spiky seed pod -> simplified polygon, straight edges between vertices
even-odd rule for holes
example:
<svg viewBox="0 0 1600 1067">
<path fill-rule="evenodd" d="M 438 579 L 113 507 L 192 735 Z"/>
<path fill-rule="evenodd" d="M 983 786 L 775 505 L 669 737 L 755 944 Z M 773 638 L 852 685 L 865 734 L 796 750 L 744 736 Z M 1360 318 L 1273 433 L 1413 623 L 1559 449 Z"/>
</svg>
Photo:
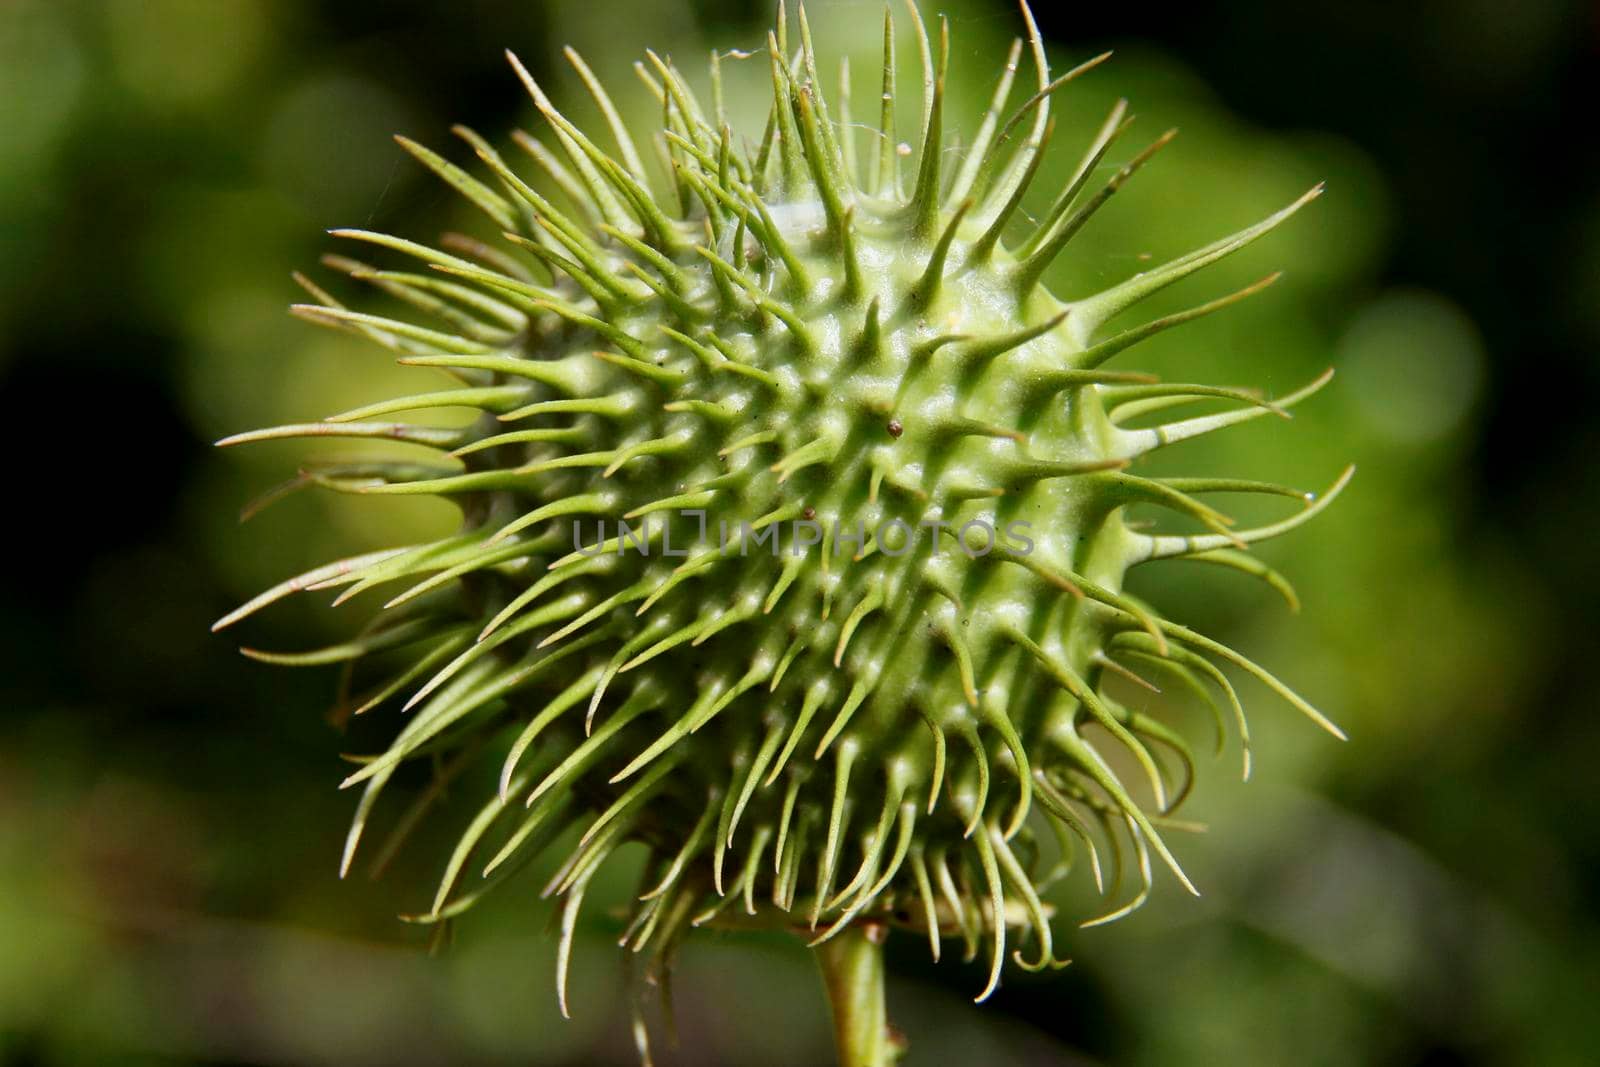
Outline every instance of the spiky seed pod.
<svg viewBox="0 0 1600 1067">
<path fill-rule="evenodd" d="M 582 59 L 567 52 L 610 127 L 595 136 L 566 119 L 513 55 L 510 62 L 549 127 L 555 149 L 521 136 L 538 176 L 526 178 L 475 132 L 456 130 L 483 162 L 484 179 L 405 139 L 401 144 L 506 232 L 498 247 L 453 237 L 440 249 L 357 229 L 336 234 L 422 264 L 420 272 L 331 257 L 329 264 L 416 308 L 429 326 L 351 310 L 312 283 L 300 317 L 360 334 L 454 381 L 307 424 L 242 434 L 223 444 L 291 436 L 389 437 L 436 450 L 437 460 L 353 463 L 307 471 L 298 482 L 359 494 L 436 494 L 459 504 L 464 525 L 446 539 L 349 558 L 288 580 L 218 622 L 224 627 L 297 590 L 403 586 L 361 634 L 328 650 L 258 658 L 291 665 L 343 662 L 402 648 L 406 663 L 353 710 L 403 702 L 395 741 L 345 780 L 363 790 L 343 861 L 347 868 L 375 803 L 403 761 L 432 758 L 445 778 L 478 760 L 500 760 L 499 787 L 465 828 L 423 922 L 448 921 L 555 841 L 572 842 L 545 894 L 560 898 L 562 971 L 586 888 L 605 859 L 627 841 L 645 842 L 651 857 L 622 944 L 658 957 L 725 908 L 826 939 L 869 923 L 919 927 L 936 955 L 950 935 L 989 958 L 988 997 L 1019 928 L 1029 969 L 1057 963 L 1043 887 L 1066 870 L 1079 840 L 1101 882 L 1101 847 L 1130 845 L 1141 884 L 1133 899 L 1088 922 L 1123 916 L 1145 899 L 1153 854 L 1189 887 L 1159 828 L 1188 791 L 1195 762 L 1182 736 L 1101 692 L 1106 676 L 1150 673 L 1220 697 L 1233 712 L 1249 766 L 1244 717 L 1221 663 L 1253 675 L 1332 733 L 1338 729 L 1258 665 L 1120 591 L 1132 566 L 1175 557 L 1208 561 L 1263 578 L 1292 599 L 1285 580 L 1242 550 L 1308 520 L 1338 495 L 1348 471 L 1321 497 L 1232 477 L 1148 478 L 1133 469 L 1152 449 L 1292 407 L 1328 378 L 1279 399 L 1107 369 L 1107 362 L 1146 337 L 1227 306 L 1272 281 L 1137 326 L 1107 327 L 1144 298 L 1267 234 L 1320 192 L 1318 188 L 1251 227 L 1099 292 L 1063 303 L 1039 285 L 1045 270 L 1112 193 L 1172 137 L 1164 134 L 1092 188 L 1126 123 L 1119 103 L 1037 225 L 1016 245 L 1006 238 L 1051 136 L 1051 97 L 1104 55 L 1054 78 L 1025 5 L 1026 40 L 1016 42 L 984 118 L 959 158 L 945 152 L 944 93 L 949 27 L 915 25 L 923 67 L 922 126 L 906 159 L 895 129 L 894 26 L 886 20 L 882 131 L 866 153 L 823 95 L 803 10 L 793 46 L 783 16 L 767 42 L 774 102 L 763 135 L 750 149 L 724 123 L 715 60 L 709 111 L 670 62 L 652 53 L 638 71 L 664 115 L 653 169 Z M 1201 497 L 1232 492 L 1281 494 L 1302 505 L 1288 519 L 1242 530 Z M 1151 504 L 1199 522 L 1205 534 L 1141 533 L 1123 519 L 1130 504 Z M 1237 407 L 1134 429 L 1130 419 L 1217 397 Z M 442 408 L 477 411 L 474 421 L 441 427 L 387 420 Z M 1027 47 L 1036 84 L 1012 110 L 1018 54 Z"/>
</svg>

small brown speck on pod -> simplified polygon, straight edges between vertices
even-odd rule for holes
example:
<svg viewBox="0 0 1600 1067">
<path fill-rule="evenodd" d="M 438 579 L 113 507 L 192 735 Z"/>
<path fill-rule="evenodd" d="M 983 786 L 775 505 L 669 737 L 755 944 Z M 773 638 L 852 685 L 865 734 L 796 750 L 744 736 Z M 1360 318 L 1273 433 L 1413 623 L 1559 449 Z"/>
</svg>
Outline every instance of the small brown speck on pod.
<svg viewBox="0 0 1600 1067">
<path fill-rule="evenodd" d="M 903 424 L 897 419 L 891 419 L 887 425 L 887 431 L 892 438 L 898 439 L 903 434 Z"/>
</svg>

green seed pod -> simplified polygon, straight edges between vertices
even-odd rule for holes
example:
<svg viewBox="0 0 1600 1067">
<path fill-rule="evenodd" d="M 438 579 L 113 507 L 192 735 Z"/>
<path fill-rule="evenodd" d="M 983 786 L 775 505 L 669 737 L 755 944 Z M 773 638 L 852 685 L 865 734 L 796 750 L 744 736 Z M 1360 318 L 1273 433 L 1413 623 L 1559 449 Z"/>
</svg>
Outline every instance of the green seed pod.
<svg viewBox="0 0 1600 1067">
<path fill-rule="evenodd" d="M 1221 697 L 1248 753 L 1243 714 L 1219 663 L 1242 668 L 1334 734 L 1338 729 L 1258 665 L 1122 592 L 1130 568 L 1165 558 L 1209 561 L 1262 578 L 1293 600 L 1285 580 L 1243 550 L 1305 522 L 1338 495 L 1348 471 L 1320 496 L 1230 477 L 1154 478 L 1134 473 L 1139 458 L 1165 445 L 1289 408 L 1322 387 L 1327 375 L 1274 402 L 1241 390 L 1159 382 L 1108 362 L 1146 337 L 1226 307 L 1273 280 L 1150 322 L 1112 327 L 1135 303 L 1265 235 L 1319 193 L 1320 187 L 1255 225 L 1097 293 L 1062 302 L 1039 281 L 1089 219 L 1172 135 L 1136 152 L 1097 189 L 1095 175 L 1127 124 L 1119 103 L 1030 233 L 1006 240 L 1051 137 L 1051 97 L 1105 56 L 1054 77 L 1025 5 L 1026 36 L 1003 63 L 991 106 L 959 155 L 945 151 L 946 23 L 932 43 L 919 17 L 923 121 L 907 154 L 895 129 L 894 27 L 886 21 L 882 129 L 863 153 L 844 98 L 825 100 L 803 10 L 794 43 L 782 12 L 768 42 L 773 102 L 764 132 L 749 146 L 724 123 L 716 63 L 708 109 L 670 63 L 652 54 L 641 72 L 664 117 L 652 166 L 583 60 L 567 53 L 607 122 L 603 136 L 570 123 L 513 56 L 510 61 L 552 131 L 556 152 L 525 140 L 539 174 L 525 178 L 474 132 L 458 130 L 484 164 L 480 179 L 409 140 L 400 143 L 504 230 L 504 244 L 431 247 L 363 230 L 337 233 L 424 267 L 386 270 L 342 257 L 329 262 L 416 309 L 428 325 L 352 311 L 315 285 L 299 316 L 363 335 L 453 383 L 300 425 L 242 434 L 223 444 L 298 435 L 391 438 L 436 450 L 436 460 L 355 463 L 308 471 L 300 482 L 358 494 L 435 494 L 458 504 L 464 523 L 453 537 L 339 561 L 282 583 L 219 622 L 224 627 L 297 590 L 407 584 L 359 635 L 331 649 L 258 658 L 292 665 L 402 658 L 356 710 L 403 703 L 395 740 L 345 780 L 363 790 L 343 861 L 348 866 L 376 800 L 404 761 L 434 759 L 444 775 L 498 760 L 500 783 L 465 829 L 423 922 L 445 922 L 553 844 L 567 850 L 545 893 L 560 900 L 562 972 L 586 888 L 605 859 L 628 841 L 646 844 L 650 860 L 621 943 L 661 963 L 690 927 L 719 920 L 793 928 L 822 944 L 901 924 L 987 955 L 992 993 L 1012 942 L 1023 968 L 1057 964 L 1043 888 L 1066 871 L 1080 845 L 1098 882 L 1104 848 L 1134 857 L 1142 889 L 1090 923 L 1129 913 L 1147 894 L 1153 855 L 1189 887 L 1160 830 L 1189 789 L 1195 762 L 1182 735 L 1101 691 L 1107 676 L 1152 677 Z M 1285 495 L 1300 505 L 1287 519 L 1241 530 L 1202 497 L 1237 492 Z M 1141 532 L 1123 517 L 1132 504 L 1156 505 L 1201 526 L 1204 533 Z M 1210 398 L 1237 406 L 1136 429 L 1131 420 Z M 468 425 L 392 423 L 391 415 L 474 409 Z M 1012 92 L 1021 48 L 1032 51 L 1034 87 Z"/>
</svg>

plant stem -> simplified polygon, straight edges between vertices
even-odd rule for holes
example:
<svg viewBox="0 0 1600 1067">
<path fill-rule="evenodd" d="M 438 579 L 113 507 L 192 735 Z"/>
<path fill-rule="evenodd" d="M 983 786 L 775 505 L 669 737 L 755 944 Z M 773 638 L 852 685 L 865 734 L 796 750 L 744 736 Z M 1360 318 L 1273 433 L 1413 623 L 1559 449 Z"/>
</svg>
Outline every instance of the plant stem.
<svg viewBox="0 0 1600 1067">
<path fill-rule="evenodd" d="M 886 931 L 880 926 L 854 925 L 812 950 L 820 968 L 832 1015 L 839 1067 L 891 1067 L 901 1051 L 899 1041 L 887 1022 L 884 989 L 883 939 Z"/>
</svg>

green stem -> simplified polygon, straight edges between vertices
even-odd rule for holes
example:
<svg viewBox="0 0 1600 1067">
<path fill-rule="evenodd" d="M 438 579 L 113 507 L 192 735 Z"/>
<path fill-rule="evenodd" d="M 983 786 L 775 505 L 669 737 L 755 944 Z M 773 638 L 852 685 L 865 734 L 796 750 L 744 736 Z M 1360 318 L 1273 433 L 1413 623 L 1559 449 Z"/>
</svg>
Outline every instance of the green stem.
<svg viewBox="0 0 1600 1067">
<path fill-rule="evenodd" d="M 812 950 L 820 968 L 832 1015 L 839 1067 L 891 1067 L 902 1049 L 888 1023 L 885 1009 L 883 943 L 885 931 L 882 927 L 855 925 Z"/>
</svg>

